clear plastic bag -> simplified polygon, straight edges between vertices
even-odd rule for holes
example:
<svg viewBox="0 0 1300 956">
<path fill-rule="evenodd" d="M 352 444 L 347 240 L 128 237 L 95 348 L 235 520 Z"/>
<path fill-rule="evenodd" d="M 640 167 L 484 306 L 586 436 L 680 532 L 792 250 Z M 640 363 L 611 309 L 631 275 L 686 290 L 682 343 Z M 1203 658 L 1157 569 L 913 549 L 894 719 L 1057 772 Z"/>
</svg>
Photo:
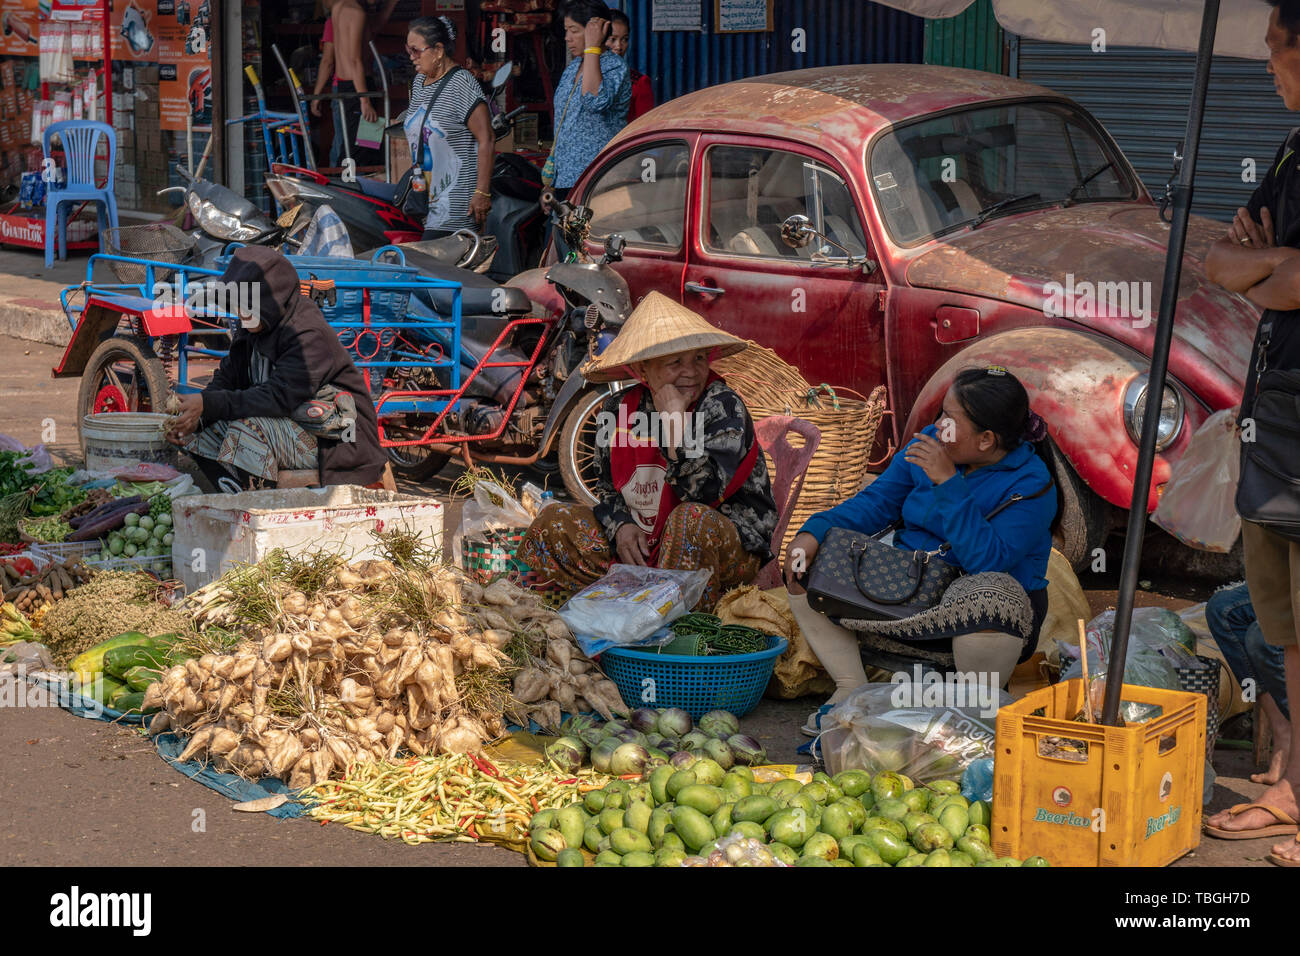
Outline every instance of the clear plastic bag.
<svg viewBox="0 0 1300 956">
<path fill-rule="evenodd" d="M 1203 666 L 1194 653 L 1195 637 L 1177 614 L 1165 608 L 1147 607 L 1134 609 L 1124 670 L 1123 683 L 1174 690 L 1184 689 L 1176 668 L 1198 668 Z M 1116 613 L 1112 609 L 1094 618 L 1086 627 L 1090 693 L 1095 711 L 1104 697 Z M 1077 645 L 1060 642 L 1062 680 L 1082 678 L 1081 654 Z M 1127 722 L 1136 723 L 1157 715 L 1146 705 L 1123 700 L 1119 714 Z"/>
<path fill-rule="evenodd" d="M 996 709 L 1012 700 L 1002 691 L 992 700 L 970 701 L 970 706 L 898 706 L 911 701 L 924 700 L 936 687 L 922 683 L 866 684 L 822 717 L 818 748 L 831 776 L 847 769 L 864 770 L 872 774 L 888 771 L 901 772 L 918 784 L 940 779 L 960 779 L 964 769 L 976 760 L 994 757 Z"/>
<path fill-rule="evenodd" d="M 1227 409 L 1212 414 L 1194 434 L 1185 453 L 1174 465 L 1151 520 L 1190 547 L 1221 553 L 1230 552 L 1240 532 L 1240 520 L 1235 504 L 1239 472 L 1239 447 L 1233 410 Z"/>
<path fill-rule="evenodd" d="M 710 569 L 686 571 L 618 564 L 614 564 L 606 575 L 571 598 L 558 612 L 575 636 L 602 638 L 611 644 L 632 645 L 640 643 L 672 621 L 688 612 L 700 600 L 712 574 Z"/>
<path fill-rule="evenodd" d="M 532 522 L 534 516 L 506 489 L 497 483 L 483 480 L 475 482 L 472 499 L 463 505 L 459 531 L 453 540 L 453 560 L 459 566 L 461 561 L 464 538 L 481 538 L 489 533 L 528 527 Z"/>
</svg>

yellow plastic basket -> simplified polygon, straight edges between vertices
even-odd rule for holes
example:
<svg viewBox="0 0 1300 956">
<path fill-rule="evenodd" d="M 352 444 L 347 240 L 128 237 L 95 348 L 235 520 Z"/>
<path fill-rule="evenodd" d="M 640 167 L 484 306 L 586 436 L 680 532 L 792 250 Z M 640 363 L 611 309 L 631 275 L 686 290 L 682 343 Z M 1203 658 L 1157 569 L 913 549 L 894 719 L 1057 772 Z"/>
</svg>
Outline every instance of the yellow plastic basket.
<svg viewBox="0 0 1300 956">
<path fill-rule="evenodd" d="M 1164 866 L 1196 847 L 1200 840 L 1207 704 L 1206 695 L 1130 685 L 1123 686 L 1122 700 L 1160 706 L 1160 716 L 1120 728 L 1074 721 L 1083 704 L 1083 681 L 1072 679 L 1035 692 L 999 710 L 997 718 L 992 848 L 1001 856 L 1027 857 L 1041 855 L 1057 866 Z"/>
</svg>

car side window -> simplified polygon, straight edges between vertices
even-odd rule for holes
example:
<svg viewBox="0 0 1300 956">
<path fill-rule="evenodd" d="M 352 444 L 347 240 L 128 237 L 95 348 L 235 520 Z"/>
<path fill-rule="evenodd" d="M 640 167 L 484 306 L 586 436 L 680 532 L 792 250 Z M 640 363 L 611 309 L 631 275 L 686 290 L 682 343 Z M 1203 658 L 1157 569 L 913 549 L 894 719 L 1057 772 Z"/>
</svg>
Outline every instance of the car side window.
<svg viewBox="0 0 1300 956">
<path fill-rule="evenodd" d="M 639 147 L 620 157 L 600 174 L 593 184 L 584 202 L 592 211 L 590 238 L 599 241 L 613 233 L 619 233 L 630 243 L 678 250 L 682 243 L 690 165 L 690 152 L 686 142 L 674 141 Z"/>
<path fill-rule="evenodd" d="M 738 146 L 714 146 L 706 154 L 707 195 L 702 240 L 710 252 L 787 260 L 809 260 L 818 250 L 831 257 L 865 254 L 866 245 L 861 222 L 848 186 L 840 176 L 827 167 L 795 152 Z M 781 224 L 792 215 L 806 216 L 816 230 L 835 242 L 835 246 L 816 239 L 804 247 L 792 248 L 781 240 Z"/>
</svg>

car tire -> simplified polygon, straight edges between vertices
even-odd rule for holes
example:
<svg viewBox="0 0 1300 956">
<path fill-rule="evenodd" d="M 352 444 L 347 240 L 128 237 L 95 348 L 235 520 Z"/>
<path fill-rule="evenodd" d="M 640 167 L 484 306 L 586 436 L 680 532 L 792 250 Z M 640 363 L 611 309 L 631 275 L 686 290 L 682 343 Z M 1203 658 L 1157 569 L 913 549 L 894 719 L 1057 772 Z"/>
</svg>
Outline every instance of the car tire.
<svg viewBox="0 0 1300 956">
<path fill-rule="evenodd" d="M 594 506 L 598 501 L 594 489 L 599 476 L 595 447 L 596 419 L 607 397 L 603 390 L 593 390 L 580 395 L 576 403 L 567 416 L 561 434 L 559 452 L 560 473 L 567 492 L 575 503 L 588 507 Z"/>
<path fill-rule="evenodd" d="M 1108 505 L 1086 485 L 1054 442 L 1048 442 L 1049 457 L 1057 488 L 1058 511 L 1053 526 L 1053 545 L 1069 562 L 1076 574 L 1090 569 L 1097 550 L 1103 547 L 1110 530 Z"/>
</svg>

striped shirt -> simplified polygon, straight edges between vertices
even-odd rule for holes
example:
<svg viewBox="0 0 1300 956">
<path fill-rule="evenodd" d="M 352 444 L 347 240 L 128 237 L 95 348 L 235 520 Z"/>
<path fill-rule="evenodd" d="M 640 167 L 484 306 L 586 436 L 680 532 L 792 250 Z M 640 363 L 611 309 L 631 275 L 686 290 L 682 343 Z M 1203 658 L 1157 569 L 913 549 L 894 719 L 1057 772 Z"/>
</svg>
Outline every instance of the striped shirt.
<svg viewBox="0 0 1300 956">
<path fill-rule="evenodd" d="M 454 230 L 459 228 L 474 229 L 475 225 L 469 214 L 469 205 L 477 185 L 478 163 L 478 142 L 466 124 L 479 103 L 486 102 L 480 86 L 471 73 L 461 68 L 454 68 L 455 72 L 442 85 L 435 102 L 430 107 L 430 98 L 439 81 L 427 82 L 424 76 L 417 73 L 412 84 L 407 116 L 417 123 L 423 118 L 427 125 L 437 124 L 446 135 L 447 143 L 459 159 L 459 171 L 453 184 L 449 188 L 450 208 L 446 220 L 437 221 L 437 213 L 431 208 L 426 228 Z M 419 142 L 408 133 L 414 165 L 420 166 Z M 438 171 L 434 169 L 434 180 L 438 180 Z"/>
</svg>

